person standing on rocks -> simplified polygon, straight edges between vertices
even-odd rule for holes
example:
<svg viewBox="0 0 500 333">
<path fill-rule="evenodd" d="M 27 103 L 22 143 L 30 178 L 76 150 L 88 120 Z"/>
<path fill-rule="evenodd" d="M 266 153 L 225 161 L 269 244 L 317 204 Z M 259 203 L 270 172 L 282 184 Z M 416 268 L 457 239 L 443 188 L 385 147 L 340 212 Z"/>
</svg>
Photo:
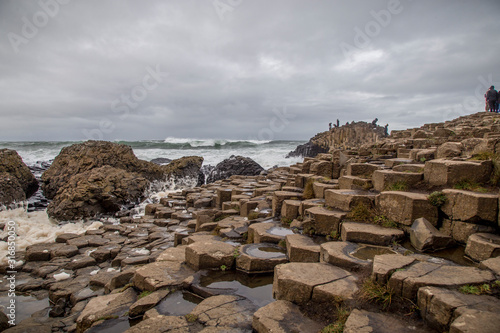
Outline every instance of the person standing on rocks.
<svg viewBox="0 0 500 333">
<path fill-rule="evenodd" d="M 497 102 L 498 100 L 499 95 L 497 91 L 495 90 L 494 86 L 491 86 L 484 96 L 485 96 L 487 102 L 489 106 L 489 111 L 492 112 L 498 112 Z"/>
</svg>

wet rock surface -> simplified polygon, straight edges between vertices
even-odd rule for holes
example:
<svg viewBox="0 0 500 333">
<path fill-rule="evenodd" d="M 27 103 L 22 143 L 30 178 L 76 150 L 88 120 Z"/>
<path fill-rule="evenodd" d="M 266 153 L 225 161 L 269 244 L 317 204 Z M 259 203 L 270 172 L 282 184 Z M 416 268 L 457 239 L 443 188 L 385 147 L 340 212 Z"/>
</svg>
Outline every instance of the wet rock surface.
<svg viewBox="0 0 500 333">
<path fill-rule="evenodd" d="M 264 169 L 252 159 L 240 156 L 231 156 L 230 158 L 223 161 L 216 165 L 207 178 L 207 183 L 212 183 L 218 180 L 226 179 L 234 175 L 240 175 L 255 176 L 260 174 Z"/>
</svg>

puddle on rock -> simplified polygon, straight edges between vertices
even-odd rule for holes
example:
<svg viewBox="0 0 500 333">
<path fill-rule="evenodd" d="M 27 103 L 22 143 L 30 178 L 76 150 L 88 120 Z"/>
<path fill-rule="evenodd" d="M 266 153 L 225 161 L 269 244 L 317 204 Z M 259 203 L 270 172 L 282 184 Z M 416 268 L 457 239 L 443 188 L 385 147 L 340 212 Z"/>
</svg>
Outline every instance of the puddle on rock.
<svg viewBox="0 0 500 333">
<path fill-rule="evenodd" d="M 87 333 L 119 333 L 124 332 L 134 325 L 140 321 L 134 321 L 130 320 L 130 321 L 126 318 L 118 318 L 116 319 L 109 319 L 105 321 L 101 324 L 91 328 L 85 331 Z"/>
<path fill-rule="evenodd" d="M 272 296 L 273 274 L 248 274 L 237 271 L 224 272 L 218 271 L 209 271 L 206 275 L 201 277 L 200 283 L 202 287 L 220 289 L 225 289 L 229 292 L 223 294 L 234 294 L 242 296 L 253 302 L 256 306 L 261 307 L 275 301 Z"/>
<path fill-rule="evenodd" d="M 32 314 L 42 310 L 50 306 L 48 298 L 38 299 L 33 296 L 28 296 L 18 295 L 14 297 L 16 302 L 16 323 L 19 323 L 24 320 L 31 317 Z M 0 296 L 0 308 L 5 314 L 7 311 L 5 308 L 6 305 L 10 304 L 10 298 L 6 293 L 2 293 L 2 296 Z"/>
<path fill-rule="evenodd" d="M 425 252 L 423 253 L 416 250 L 411 244 L 412 243 L 408 240 L 402 243 L 402 245 L 405 248 L 415 253 L 415 254 L 419 254 L 426 255 L 430 257 L 434 257 L 448 260 L 456 264 L 464 266 L 477 266 L 477 263 L 474 262 L 465 255 L 465 246 L 458 246 L 434 252 Z M 437 263 L 440 260 L 435 260 Z M 430 258 L 430 259 L 432 263 L 432 259 Z"/>
<path fill-rule="evenodd" d="M 281 227 L 273 227 L 267 230 L 268 235 L 269 234 L 279 236 L 283 236 L 283 237 L 290 234 L 294 234 L 295 233 L 291 230 L 287 228 Z"/>
<path fill-rule="evenodd" d="M 270 259 L 286 257 L 286 251 L 282 248 L 279 247 L 272 244 L 263 243 L 261 244 L 252 244 L 245 247 L 245 253 L 251 256 L 259 258 Z"/>
<path fill-rule="evenodd" d="M 197 295 L 184 291 L 175 291 L 169 295 L 158 304 L 155 308 L 160 314 L 168 316 L 183 316 L 189 314 L 203 299 Z"/>
<path fill-rule="evenodd" d="M 373 261 L 374 256 L 378 255 L 389 254 L 396 254 L 396 252 L 386 247 L 382 247 L 366 245 L 361 245 L 361 246 L 349 254 L 352 256 L 359 259 Z"/>
</svg>

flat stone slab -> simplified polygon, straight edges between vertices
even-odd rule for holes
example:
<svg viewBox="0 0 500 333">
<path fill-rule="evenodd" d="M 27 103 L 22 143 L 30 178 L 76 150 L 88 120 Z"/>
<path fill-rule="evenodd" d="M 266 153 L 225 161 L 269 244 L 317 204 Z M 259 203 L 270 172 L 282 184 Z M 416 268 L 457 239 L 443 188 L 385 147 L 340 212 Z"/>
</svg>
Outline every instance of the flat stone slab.
<svg viewBox="0 0 500 333">
<path fill-rule="evenodd" d="M 186 333 L 190 333 L 190 327 L 194 325 L 188 322 L 184 316 L 168 316 L 158 315 L 151 318 L 146 319 L 133 326 L 124 332 L 127 333 L 141 333 L 152 332 L 150 333 L 159 332 Z"/>
<path fill-rule="evenodd" d="M 313 221 L 314 230 L 316 234 L 325 235 L 329 235 L 333 232 L 339 232 L 339 227 L 341 222 L 347 214 L 346 212 L 335 210 L 329 210 L 323 207 L 314 207 L 306 210 L 306 215 L 312 218 L 314 222 Z"/>
<path fill-rule="evenodd" d="M 353 252 L 359 247 L 355 243 L 334 241 L 321 244 L 320 249 L 320 261 L 325 263 L 355 271 L 370 267 L 373 264 L 367 260 L 361 260 L 349 254 Z"/>
<path fill-rule="evenodd" d="M 446 196 L 447 200 L 441 209 L 450 219 L 463 221 L 471 223 L 483 222 L 483 225 L 485 221 L 490 222 L 491 225 L 496 225 L 498 222 L 498 194 L 479 193 L 475 192 L 451 189 L 446 189 L 442 191 Z"/>
<path fill-rule="evenodd" d="M 304 316 L 300 311 L 298 306 L 288 301 L 278 300 L 261 308 L 254 313 L 252 324 L 254 330 L 258 332 L 291 332 L 314 333 L 320 332 L 324 325 L 322 325 Z"/>
<path fill-rule="evenodd" d="M 291 235 L 287 235 L 285 239 L 286 239 L 286 244 L 287 254 L 290 262 L 319 262 L 320 258 L 320 245 L 315 243 L 310 237 L 304 235 L 298 234 Z"/>
<path fill-rule="evenodd" d="M 498 315 L 498 311 L 494 312 L 469 310 L 458 317 L 450 326 L 450 333 L 467 333 L 471 332 L 492 333 L 498 333 L 500 326 L 500 316 Z"/>
<path fill-rule="evenodd" d="M 400 255 L 401 254 L 386 254 L 382 255 L 376 255 L 373 260 L 372 277 L 375 281 L 381 284 L 386 284 L 389 278 L 396 270 L 401 269 L 410 265 L 414 263 L 417 260 L 413 257 Z"/>
<path fill-rule="evenodd" d="M 404 238 L 404 232 L 398 229 L 381 227 L 377 225 L 365 223 L 349 222 L 343 222 L 341 228 L 341 237 L 343 241 L 347 241 L 361 243 L 384 246 L 391 245 L 394 241 L 398 241 Z"/>
<path fill-rule="evenodd" d="M 498 276 L 500 276 L 500 257 L 494 257 L 496 258 L 491 258 L 483 261 L 480 263 L 479 268 L 484 269 L 488 269 Z"/>
<path fill-rule="evenodd" d="M 439 331 L 448 331 L 453 322 L 456 328 L 460 327 L 459 323 L 465 320 L 464 318 L 455 324 L 459 317 L 472 311 L 478 311 L 487 312 L 495 314 L 496 330 L 491 330 L 491 325 L 492 321 L 490 320 L 483 322 L 484 328 L 477 330 L 459 330 L 456 332 L 498 332 L 499 325 L 500 300 L 491 296 L 466 295 L 454 290 L 434 287 L 421 287 L 418 292 L 418 304 L 422 318 L 424 319 L 429 326 Z M 464 328 L 469 326 L 469 324 L 463 326 Z"/>
<path fill-rule="evenodd" d="M 434 206 L 427 200 L 427 194 L 398 191 L 387 191 L 380 193 L 376 200 L 376 205 L 386 217 L 396 222 L 409 226 L 413 224 L 414 220 L 423 217 L 427 219 L 433 225 L 437 225 L 438 217 L 438 208 Z"/>
<path fill-rule="evenodd" d="M 457 161 L 441 159 L 437 159 L 429 161 L 425 162 L 424 175 L 424 180 L 430 184 L 436 186 L 449 185 L 451 186 L 462 180 L 466 180 L 479 183 L 485 183 L 489 181 L 492 170 L 492 162 L 490 161 L 475 162 L 469 161 Z"/>
<path fill-rule="evenodd" d="M 294 232 L 290 229 L 282 227 L 280 224 L 274 223 L 256 223 L 249 226 L 248 231 L 248 238 L 250 242 L 257 243 L 278 243 L 282 240 L 284 240 L 286 235 L 294 234 L 292 233 Z"/>
<path fill-rule="evenodd" d="M 196 242 L 186 247 L 186 263 L 195 270 L 206 269 L 219 268 L 224 265 L 229 268 L 232 267 L 234 260 L 234 253 L 235 247 L 227 243 L 219 241 L 212 241 L 210 242 Z"/>
<path fill-rule="evenodd" d="M 495 276 L 489 271 L 479 269 L 474 267 L 454 266 L 443 265 L 426 262 L 419 262 L 412 265 L 408 268 L 401 271 L 397 271 L 389 278 L 389 285 L 397 295 L 413 299 L 417 296 L 417 292 L 420 287 L 429 286 L 452 288 L 457 288 L 463 285 L 470 284 L 479 284 L 488 283 L 494 280 Z"/>
<path fill-rule="evenodd" d="M 253 315 L 256 309 L 252 302 L 245 298 L 240 296 L 230 295 L 221 295 L 210 297 L 204 300 L 193 309 L 190 315 L 198 319 L 196 320 L 205 326 L 212 326 L 251 330 Z"/>
<path fill-rule="evenodd" d="M 344 211 L 349 211 L 356 206 L 360 204 L 364 205 L 367 207 L 373 207 L 376 195 L 376 194 L 371 192 L 359 190 L 341 189 L 330 189 L 325 191 L 325 202 L 326 206 L 330 207 Z"/>
<path fill-rule="evenodd" d="M 485 260 L 494 257 L 500 256 L 500 236 L 498 235 L 486 233 L 477 233 L 469 236 L 466 247 L 465 254 L 474 260 L 479 261 Z"/>
<path fill-rule="evenodd" d="M 136 271 L 132 279 L 134 286 L 140 290 L 153 291 L 164 288 L 169 287 L 177 286 L 181 285 L 184 280 L 193 275 L 195 272 L 183 263 L 172 261 L 159 261 L 161 262 L 156 262 L 145 265 L 138 269 Z"/>
<path fill-rule="evenodd" d="M 129 309 L 129 317 L 134 318 L 140 316 L 150 309 L 157 305 L 157 304 L 169 294 L 170 290 L 159 290 L 141 298 L 131 305 Z"/>
<path fill-rule="evenodd" d="M 236 260 L 236 265 L 237 269 L 250 273 L 264 273 L 273 272 L 276 265 L 282 264 L 288 262 L 288 258 L 285 250 L 272 243 L 258 243 L 256 244 L 248 244 L 241 247 L 239 251 L 239 255 Z"/>
<path fill-rule="evenodd" d="M 181 263 L 185 261 L 185 252 L 186 246 L 182 245 L 178 246 L 169 248 L 162 252 L 156 259 L 156 261 L 172 261 L 181 262 Z"/>
<path fill-rule="evenodd" d="M 128 288 L 125 292 L 101 296 L 92 298 L 76 320 L 78 332 L 83 332 L 90 327 L 101 318 L 112 315 L 121 315 L 126 312 L 130 305 L 136 301 L 137 296 L 133 288 Z"/>
<path fill-rule="evenodd" d="M 351 299 L 358 290 L 356 283 L 356 278 L 346 271 L 340 268 L 324 263 L 289 263 L 276 266 L 275 271 L 273 285 L 273 297 L 276 299 L 289 301 L 298 304 L 304 304 L 311 300 L 324 301 L 340 302 Z"/>
<path fill-rule="evenodd" d="M 276 217 L 279 217 L 281 213 L 284 200 L 295 199 L 301 199 L 302 197 L 302 193 L 286 191 L 277 191 L 273 193 L 272 206 L 272 215 Z"/>
<path fill-rule="evenodd" d="M 376 191 L 382 191 L 386 190 L 396 183 L 403 183 L 410 187 L 414 186 L 423 180 L 423 173 L 404 172 L 400 172 L 391 170 L 378 170 L 373 173 L 372 180 L 373 186 Z"/>
<path fill-rule="evenodd" d="M 409 325 L 404 321 L 397 317 L 386 313 L 375 313 L 363 310 L 354 309 L 349 316 L 345 324 L 343 332 L 346 333 L 369 333 L 373 332 L 382 333 L 391 333 L 395 332 L 402 333 L 429 333 L 434 332 L 423 328 L 418 328 Z"/>
</svg>

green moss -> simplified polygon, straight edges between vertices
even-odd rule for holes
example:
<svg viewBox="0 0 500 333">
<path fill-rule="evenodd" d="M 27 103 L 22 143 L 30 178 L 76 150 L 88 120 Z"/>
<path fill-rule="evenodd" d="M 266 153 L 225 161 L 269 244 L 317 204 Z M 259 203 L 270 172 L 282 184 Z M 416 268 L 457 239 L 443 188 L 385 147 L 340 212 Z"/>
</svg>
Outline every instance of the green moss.
<svg viewBox="0 0 500 333">
<path fill-rule="evenodd" d="M 185 316 L 185 317 L 188 323 L 193 323 L 197 321 L 198 320 L 198 316 L 192 314 L 188 314 L 186 315 Z"/>
<path fill-rule="evenodd" d="M 492 152 L 488 151 L 482 151 L 473 155 L 470 159 L 473 160 L 477 160 L 481 161 L 486 160 L 490 160 L 497 159 L 498 157 L 497 155 Z"/>
<path fill-rule="evenodd" d="M 447 201 L 447 197 L 446 196 L 443 192 L 438 191 L 434 191 L 436 192 L 431 193 L 427 198 L 430 203 L 434 206 L 439 207 L 443 206 Z"/>
<path fill-rule="evenodd" d="M 291 224 L 293 220 L 292 219 L 284 218 L 286 217 L 281 217 L 281 220 L 282 224 L 290 225 Z"/>
<path fill-rule="evenodd" d="M 138 297 L 138 299 L 140 299 L 149 295 L 153 292 L 151 291 L 144 291 L 140 293 Z"/>
</svg>

